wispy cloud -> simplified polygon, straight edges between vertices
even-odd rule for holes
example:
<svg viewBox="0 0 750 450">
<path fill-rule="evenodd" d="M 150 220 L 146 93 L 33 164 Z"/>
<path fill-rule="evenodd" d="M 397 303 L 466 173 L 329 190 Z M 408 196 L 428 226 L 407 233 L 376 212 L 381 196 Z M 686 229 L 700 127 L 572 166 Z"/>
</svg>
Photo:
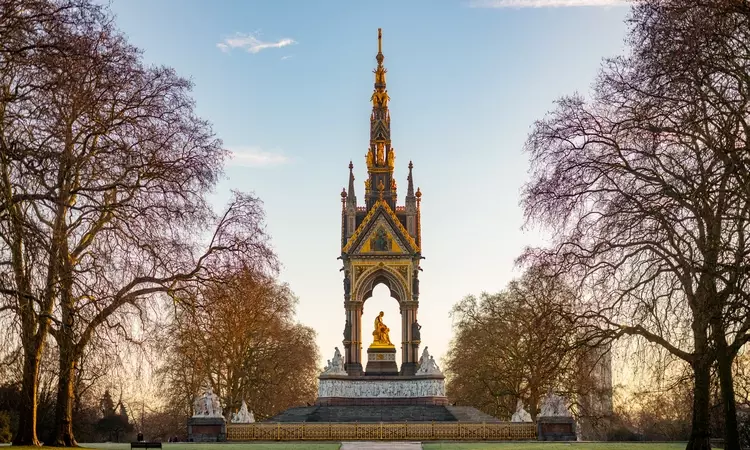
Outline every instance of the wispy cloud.
<svg viewBox="0 0 750 450">
<path fill-rule="evenodd" d="M 276 41 L 265 41 L 259 38 L 259 33 L 236 33 L 234 36 L 226 38 L 222 41 L 216 44 L 221 51 L 227 53 L 234 49 L 243 49 L 250 53 L 255 54 L 266 49 L 286 47 L 297 43 L 296 41 L 290 38 L 283 38 Z"/>
<path fill-rule="evenodd" d="M 229 164 L 234 165 L 248 167 L 268 167 L 286 164 L 290 162 L 290 158 L 279 152 L 273 152 L 265 151 L 257 147 L 240 147 L 230 149 L 231 157 Z"/>
<path fill-rule="evenodd" d="M 575 7 L 594 6 L 603 7 L 627 5 L 630 2 L 626 0 L 470 0 L 468 6 L 474 8 L 535 8 L 558 7 Z"/>
<path fill-rule="evenodd" d="M 281 60 L 286 60 L 291 58 L 295 55 L 286 55 L 281 57 Z"/>
</svg>

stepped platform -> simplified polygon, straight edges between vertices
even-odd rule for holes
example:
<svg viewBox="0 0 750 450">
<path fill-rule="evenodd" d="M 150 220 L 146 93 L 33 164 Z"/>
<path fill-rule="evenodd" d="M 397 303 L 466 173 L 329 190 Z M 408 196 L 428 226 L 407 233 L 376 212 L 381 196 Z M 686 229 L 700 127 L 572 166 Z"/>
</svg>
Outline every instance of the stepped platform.
<svg viewBox="0 0 750 450">
<path fill-rule="evenodd" d="M 271 418 L 267 422 L 291 423 L 314 422 L 349 423 L 357 422 L 361 423 L 396 422 L 472 422 L 499 423 L 499 420 L 471 407 L 464 407 L 433 405 L 375 406 L 364 405 L 354 406 L 332 406 L 319 405 L 315 406 L 291 408 Z"/>
</svg>

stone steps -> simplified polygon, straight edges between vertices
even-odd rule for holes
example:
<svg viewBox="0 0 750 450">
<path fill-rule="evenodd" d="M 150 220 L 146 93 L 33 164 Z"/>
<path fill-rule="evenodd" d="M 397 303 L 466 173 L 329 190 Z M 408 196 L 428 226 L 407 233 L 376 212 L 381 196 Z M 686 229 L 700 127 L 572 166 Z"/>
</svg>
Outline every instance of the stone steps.
<svg viewBox="0 0 750 450">
<path fill-rule="evenodd" d="M 474 422 L 497 423 L 502 421 L 475 408 L 464 406 L 447 406 L 445 407 L 455 418 L 455 420 L 463 422 Z"/>
<path fill-rule="evenodd" d="M 369 423 L 384 422 L 401 422 L 405 421 L 424 422 L 477 422 L 496 423 L 501 421 L 472 407 L 460 406 L 415 405 L 401 406 L 374 406 L 312 406 L 291 408 L 270 419 L 269 422 L 365 422 Z"/>
<path fill-rule="evenodd" d="M 270 419 L 269 422 L 364 422 L 368 423 L 413 421 L 426 422 L 452 422 L 459 420 L 445 406 L 423 405 L 410 405 L 408 406 L 319 406 L 291 408 Z"/>
</svg>

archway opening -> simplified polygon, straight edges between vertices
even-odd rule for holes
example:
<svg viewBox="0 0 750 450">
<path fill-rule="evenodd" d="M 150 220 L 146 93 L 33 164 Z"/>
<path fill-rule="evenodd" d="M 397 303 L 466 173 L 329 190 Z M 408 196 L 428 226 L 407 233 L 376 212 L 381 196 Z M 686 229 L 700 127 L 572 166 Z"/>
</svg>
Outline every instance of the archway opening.
<svg viewBox="0 0 750 450">
<path fill-rule="evenodd" d="M 373 289 L 371 297 L 366 300 L 363 306 L 362 323 L 364 356 L 363 365 L 366 365 L 366 350 L 373 341 L 372 333 L 374 329 L 374 323 L 377 316 L 382 310 L 384 313 L 383 322 L 388 326 L 390 340 L 396 348 L 396 361 L 400 370 L 402 350 L 402 346 L 401 342 L 402 338 L 400 306 L 397 300 L 392 296 L 388 287 L 382 283 L 378 283 Z"/>
</svg>

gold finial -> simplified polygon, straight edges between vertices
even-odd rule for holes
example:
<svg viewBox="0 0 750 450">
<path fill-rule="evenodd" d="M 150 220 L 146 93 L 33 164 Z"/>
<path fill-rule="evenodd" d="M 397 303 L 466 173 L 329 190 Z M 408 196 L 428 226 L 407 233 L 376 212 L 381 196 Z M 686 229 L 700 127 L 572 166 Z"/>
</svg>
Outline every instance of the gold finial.
<svg viewBox="0 0 750 450">
<path fill-rule="evenodd" d="M 382 66 L 383 61 L 384 57 L 382 53 L 382 30 L 380 27 L 378 30 L 378 54 L 376 55 L 376 59 L 379 67 Z"/>
<path fill-rule="evenodd" d="M 422 194 L 420 189 L 418 186 L 415 196 L 418 200 L 421 198 Z"/>
</svg>

